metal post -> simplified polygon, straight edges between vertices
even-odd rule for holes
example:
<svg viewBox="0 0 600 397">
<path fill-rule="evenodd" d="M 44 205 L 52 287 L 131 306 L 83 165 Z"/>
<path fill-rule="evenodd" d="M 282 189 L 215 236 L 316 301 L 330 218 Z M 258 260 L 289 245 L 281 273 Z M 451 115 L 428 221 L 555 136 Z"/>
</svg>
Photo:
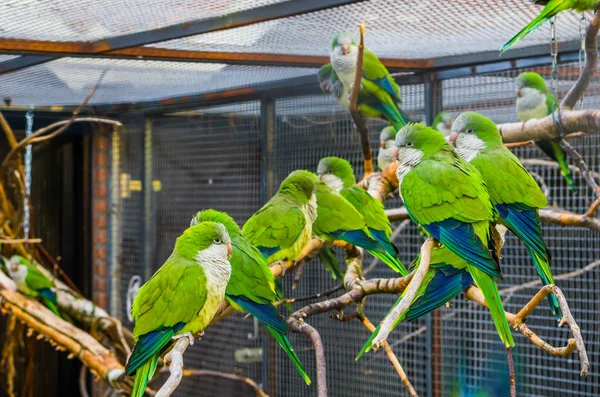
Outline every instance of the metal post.
<svg viewBox="0 0 600 397">
<path fill-rule="evenodd" d="M 260 147 L 261 187 L 260 192 L 261 204 L 266 203 L 273 194 L 274 177 L 273 166 L 273 153 L 276 115 L 275 110 L 275 102 L 273 98 L 267 97 L 261 98 L 260 119 L 260 128 L 261 138 Z M 277 366 L 275 353 L 276 349 L 274 338 L 271 338 L 265 335 L 262 342 L 263 349 L 262 382 L 264 390 L 271 396 L 275 396 L 276 392 L 276 378 Z"/>
<path fill-rule="evenodd" d="M 442 393 L 441 360 L 442 360 L 441 339 L 441 315 L 438 309 L 426 317 L 426 325 L 427 329 L 426 338 L 427 368 L 427 397 L 441 397 Z M 435 73 L 428 73 L 425 77 L 425 93 L 424 97 L 425 101 L 425 117 L 427 125 L 432 125 L 436 115 L 441 111 L 441 81 L 438 80 Z"/>
<path fill-rule="evenodd" d="M 146 118 L 145 122 L 144 141 L 144 168 L 142 184 L 143 194 L 144 209 L 143 228 L 144 232 L 143 251 L 144 281 L 149 280 L 153 273 L 153 264 L 152 260 L 153 246 L 152 202 L 153 192 L 153 173 L 152 118 Z"/>
<path fill-rule="evenodd" d="M 121 231 L 122 225 L 121 221 L 120 200 L 120 137 L 118 127 L 114 127 L 112 131 L 111 142 L 111 163 L 110 178 L 111 182 L 109 187 L 110 191 L 110 244 L 109 248 L 110 262 L 110 283 L 109 287 L 110 295 L 110 315 L 121 318 L 120 308 L 121 308 L 119 299 L 121 290 L 120 285 L 120 278 L 121 274 L 120 267 L 119 255 L 121 244 Z"/>
</svg>

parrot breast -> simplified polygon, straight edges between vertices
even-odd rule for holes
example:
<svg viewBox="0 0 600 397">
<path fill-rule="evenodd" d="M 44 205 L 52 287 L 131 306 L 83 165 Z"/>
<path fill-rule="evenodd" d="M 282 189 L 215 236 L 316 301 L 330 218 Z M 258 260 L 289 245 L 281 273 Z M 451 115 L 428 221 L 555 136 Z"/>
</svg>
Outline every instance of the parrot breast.
<svg viewBox="0 0 600 397">
<path fill-rule="evenodd" d="M 400 147 L 398 153 L 398 157 L 399 165 L 396 172 L 400 187 L 399 192 L 400 196 L 402 196 L 402 182 L 404 177 L 415 167 L 420 163 L 423 157 L 423 153 L 421 150 L 402 147 Z"/>
<path fill-rule="evenodd" d="M 517 97 L 516 104 L 517 115 L 521 121 L 526 121 L 530 119 L 538 119 L 546 117 L 548 114 L 548 108 L 545 95 L 541 92 L 535 89 L 525 87 L 521 89 L 522 95 L 521 97 Z"/>
<path fill-rule="evenodd" d="M 468 162 L 471 162 L 474 158 L 478 156 L 481 151 L 486 147 L 485 142 L 473 134 L 461 133 L 458 138 L 456 144 L 456 152 L 464 159 Z"/>
<path fill-rule="evenodd" d="M 330 189 L 336 193 L 340 193 L 344 186 L 343 182 L 340 178 L 335 175 L 331 174 L 323 174 L 322 178 L 322 181 L 326 183 Z"/>
</svg>

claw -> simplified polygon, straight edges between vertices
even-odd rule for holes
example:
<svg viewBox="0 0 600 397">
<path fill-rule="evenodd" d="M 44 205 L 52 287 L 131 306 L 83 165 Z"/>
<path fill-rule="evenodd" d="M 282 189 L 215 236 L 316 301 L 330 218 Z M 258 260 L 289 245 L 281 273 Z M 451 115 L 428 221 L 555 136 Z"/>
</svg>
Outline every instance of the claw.
<svg viewBox="0 0 600 397">
<path fill-rule="evenodd" d="M 194 337 L 191 332 L 186 332 L 186 333 L 173 336 L 172 339 L 174 340 L 178 340 L 185 337 L 188 338 L 189 342 L 189 344 L 191 347 L 194 343 Z M 198 333 L 198 337 L 200 338 L 204 335 L 204 331 L 200 331 L 200 333 Z"/>
</svg>

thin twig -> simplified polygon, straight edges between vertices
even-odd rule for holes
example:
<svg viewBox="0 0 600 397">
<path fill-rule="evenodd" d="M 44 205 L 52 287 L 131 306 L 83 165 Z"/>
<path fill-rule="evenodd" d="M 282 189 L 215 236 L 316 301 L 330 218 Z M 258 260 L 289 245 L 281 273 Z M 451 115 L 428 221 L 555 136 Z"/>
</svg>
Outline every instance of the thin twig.
<svg viewBox="0 0 600 397">
<path fill-rule="evenodd" d="M 533 141 L 527 141 L 523 142 L 519 142 L 509 143 L 505 143 L 504 146 L 510 149 L 525 147 L 531 146 L 533 145 Z"/>
<path fill-rule="evenodd" d="M 421 247 L 421 256 L 419 265 L 407 289 L 404 293 L 403 299 L 394 307 L 382 322 L 380 330 L 378 334 L 374 339 L 372 343 L 373 350 L 376 350 L 381 347 L 394 327 L 400 316 L 408 310 L 416 297 L 419 289 L 429 268 L 430 262 L 431 252 L 436 243 L 434 238 L 428 237 Z"/>
<path fill-rule="evenodd" d="M 326 368 L 326 360 L 324 347 L 320 335 L 316 329 L 305 322 L 291 317 L 288 321 L 292 330 L 304 334 L 310 338 L 314 348 L 317 374 L 317 392 L 318 397 L 327 397 L 328 394 L 327 389 L 327 382 L 326 377 L 327 373 Z"/>
<path fill-rule="evenodd" d="M 573 161 L 578 167 L 580 169 L 581 175 L 592 190 L 598 199 L 600 197 L 600 188 L 595 182 L 593 177 L 590 173 L 588 168 L 582 156 L 578 153 L 576 149 L 569 144 L 566 140 L 562 139 L 561 141 L 561 145 L 565 151 L 573 160 Z"/>
<path fill-rule="evenodd" d="M 184 369 L 183 372 L 183 377 L 200 376 L 205 376 L 222 378 L 224 379 L 242 382 L 252 388 L 256 394 L 257 397 L 269 397 L 261 387 L 253 380 L 247 377 L 233 373 L 226 373 L 212 370 Z"/>
<path fill-rule="evenodd" d="M 514 362 L 511 349 L 510 347 L 506 347 L 506 351 L 509 373 L 509 381 L 510 393 L 510 397 L 516 397 L 516 376 L 515 371 Z"/>
<path fill-rule="evenodd" d="M 83 366 L 82 364 L 79 377 L 79 382 L 80 396 L 83 397 L 89 397 L 89 395 L 87 389 L 87 368 L 84 364 Z"/>
<path fill-rule="evenodd" d="M 520 159 L 523 166 L 528 167 L 544 167 L 557 169 L 561 168 L 557 162 L 553 161 L 538 159 Z M 577 166 L 568 164 L 568 167 L 571 172 L 577 175 L 581 175 L 581 170 Z M 600 174 L 597 172 L 589 170 L 589 174 L 595 179 L 600 181 Z"/>
<path fill-rule="evenodd" d="M 288 304 L 293 303 L 311 300 L 318 299 L 332 295 L 335 293 L 344 289 L 342 285 L 337 286 L 319 293 L 314 294 L 295 298 L 290 298 L 278 301 L 273 304 L 275 305 Z"/>
<path fill-rule="evenodd" d="M 43 239 L 37 238 L 33 238 L 29 239 L 0 239 L 0 243 L 5 244 L 23 244 L 21 243 L 34 244 L 41 243 Z"/>
</svg>

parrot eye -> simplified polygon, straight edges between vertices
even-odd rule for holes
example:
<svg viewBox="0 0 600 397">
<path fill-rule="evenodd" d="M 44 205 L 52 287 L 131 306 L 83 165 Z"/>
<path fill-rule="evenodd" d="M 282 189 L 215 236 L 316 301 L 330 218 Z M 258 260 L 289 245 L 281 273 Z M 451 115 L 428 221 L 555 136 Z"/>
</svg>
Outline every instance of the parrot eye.
<svg viewBox="0 0 600 397">
<path fill-rule="evenodd" d="M 410 142 L 406 142 L 405 145 L 407 147 L 412 147 L 413 145 L 413 143 L 409 141 Z"/>
<path fill-rule="evenodd" d="M 219 244 L 221 243 L 221 239 L 220 238 L 216 238 L 212 241 L 214 241 L 214 243 Z"/>
<path fill-rule="evenodd" d="M 467 129 L 466 132 L 469 133 L 473 133 L 473 129 Z"/>
</svg>

